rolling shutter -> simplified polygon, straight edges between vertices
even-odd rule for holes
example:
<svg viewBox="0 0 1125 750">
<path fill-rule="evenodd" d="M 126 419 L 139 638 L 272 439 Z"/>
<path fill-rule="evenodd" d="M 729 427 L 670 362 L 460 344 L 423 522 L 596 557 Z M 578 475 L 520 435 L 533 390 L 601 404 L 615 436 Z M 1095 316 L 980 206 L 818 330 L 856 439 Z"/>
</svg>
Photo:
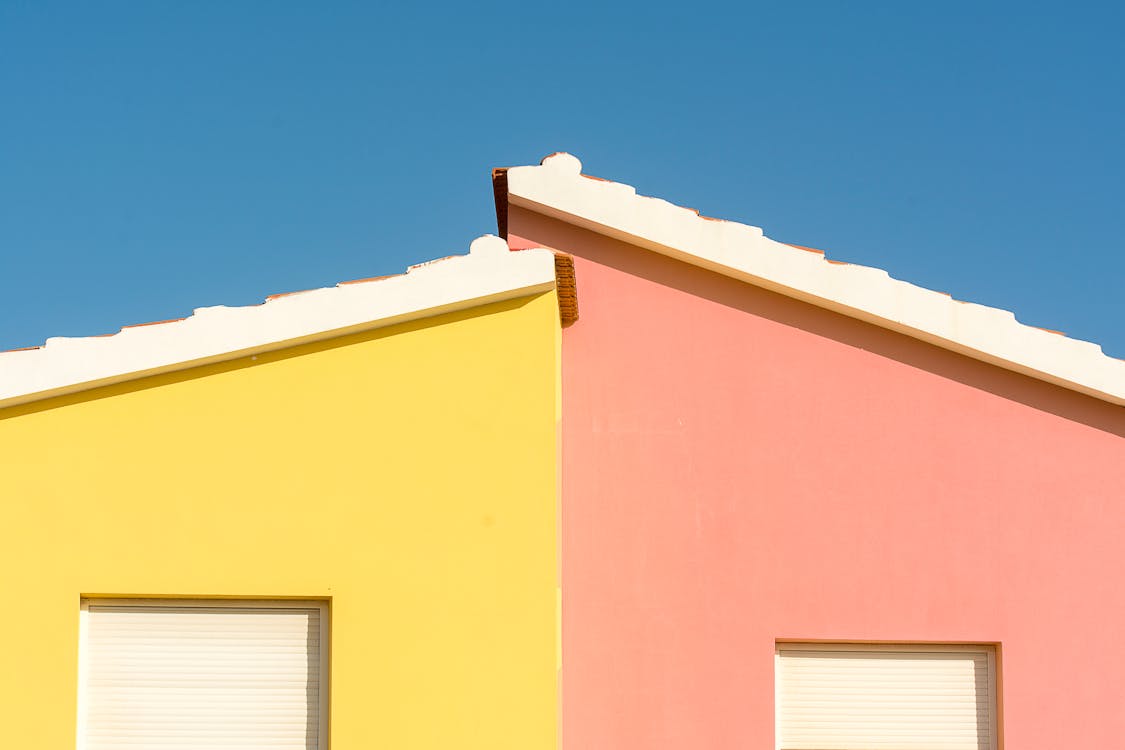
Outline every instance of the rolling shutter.
<svg viewBox="0 0 1125 750">
<path fill-rule="evenodd" d="M 84 604 L 80 741 L 81 750 L 235 748 L 319 749 L 321 732 L 321 609 L 319 605 L 268 604 L 180 603 L 170 604 Z"/>
<path fill-rule="evenodd" d="M 995 746 L 994 658 L 991 649 L 980 647 L 883 647 L 783 644 L 777 649 L 777 748 L 783 750 L 994 750 Z"/>
</svg>

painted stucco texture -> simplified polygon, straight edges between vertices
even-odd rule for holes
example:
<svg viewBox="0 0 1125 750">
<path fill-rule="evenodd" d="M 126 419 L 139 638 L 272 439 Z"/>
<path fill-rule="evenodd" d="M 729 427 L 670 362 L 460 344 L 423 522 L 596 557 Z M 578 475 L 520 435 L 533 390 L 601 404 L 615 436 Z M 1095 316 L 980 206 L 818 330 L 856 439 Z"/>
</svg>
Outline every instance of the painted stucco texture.
<svg viewBox="0 0 1125 750">
<path fill-rule="evenodd" d="M 145 596 L 326 599 L 330 602 L 330 747 L 347 749 L 550 748 L 556 744 L 556 468 L 558 337 L 557 303 L 553 292 L 323 342 L 161 376 L 0 411 L 1 528 L 0 579 L 10 608 L 0 623 L 0 639 L 10 645 L 0 675 L 0 704 L 8 717 L 5 746 L 69 750 L 75 743 L 80 598 Z"/>
<path fill-rule="evenodd" d="M 513 206 L 508 220 L 512 246 L 545 245 L 574 255 L 582 319 L 563 331 L 563 746 L 574 750 L 706 748 L 716 750 L 774 747 L 774 645 L 780 640 L 976 643 L 999 644 L 1002 746 L 1024 750 L 1117 746 L 1125 732 L 1125 650 L 1118 641 L 1125 628 L 1125 410 Z"/>
</svg>

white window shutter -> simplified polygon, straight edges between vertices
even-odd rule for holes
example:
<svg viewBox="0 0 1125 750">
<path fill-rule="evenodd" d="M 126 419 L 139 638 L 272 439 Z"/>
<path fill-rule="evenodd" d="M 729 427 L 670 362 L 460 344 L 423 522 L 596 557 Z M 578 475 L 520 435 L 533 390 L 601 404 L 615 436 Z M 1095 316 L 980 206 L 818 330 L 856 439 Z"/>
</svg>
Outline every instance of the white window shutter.
<svg viewBox="0 0 1125 750">
<path fill-rule="evenodd" d="M 267 748 L 313 750 L 321 747 L 322 608 L 318 605 L 242 603 L 231 607 L 218 602 L 162 604 L 106 604 L 91 602 L 83 607 L 82 688 L 80 692 L 80 750 L 164 750 Z"/>
<path fill-rule="evenodd" d="M 805 645 L 780 644 L 777 650 L 776 730 L 778 750 L 995 750 L 995 662 L 992 650 L 985 647 Z"/>
</svg>

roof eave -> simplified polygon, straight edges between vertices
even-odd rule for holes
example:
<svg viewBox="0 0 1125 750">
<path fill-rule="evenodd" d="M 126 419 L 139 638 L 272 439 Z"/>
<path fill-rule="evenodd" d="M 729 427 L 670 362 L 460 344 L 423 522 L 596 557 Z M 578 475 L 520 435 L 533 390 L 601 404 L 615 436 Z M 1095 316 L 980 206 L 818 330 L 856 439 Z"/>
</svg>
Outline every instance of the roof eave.
<svg viewBox="0 0 1125 750">
<path fill-rule="evenodd" d="M 638 195 L 633 187 L 582 175 L 580 161 L 568 154 L 554 154 L 539 166 L 504 169 L 506 200 L 502 201 L 506 227 L 508 204 L 517 206 L 764 288 L 889 329 L 968 356 L 1119 405 L 1125 405 L 1125 361 L 1106 356 L 1098 345 L 1019 323 L 1010 311 L 965 302 L 895 279 L 880 269 L 830 261 L 818 254 L 767 238 L 758 227 L 700 216 L 697 212 L 654 198 Z"/>
<path fill-rule="evenodd" d="M 110 336 L 48 339 L 43 347 L 0 353 L 0 408 L 13 406 L 170 372 L 222 362 L 551 291 L 556 287 L 556 255 L 545 248 L 513 252 L 497 237 L 483 237 L 473 243 L 469 254 L 417 265 L 401 275 L 273 297 L 257 306 L 199 308 L 189 318 L 153 325 L 129 326 Z"/>
</svg>

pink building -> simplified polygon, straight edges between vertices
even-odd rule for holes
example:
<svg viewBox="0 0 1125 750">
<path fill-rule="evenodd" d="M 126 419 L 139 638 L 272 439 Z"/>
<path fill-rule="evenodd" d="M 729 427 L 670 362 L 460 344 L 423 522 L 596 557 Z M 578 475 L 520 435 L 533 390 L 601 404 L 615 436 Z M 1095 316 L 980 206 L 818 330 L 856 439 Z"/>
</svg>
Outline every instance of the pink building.
<svg viewBox="0 0 1125 750">
<path fill-rule="evenodd" d="M 707 219 L 619 184 L 586 178 L 576 159 L 562 153 L 537 166 L 496 171 L 499 228 L 512 247 L 547 246 L 574 256 L 581 319 L 563 331 L 562 584 L 563 593 L 562 746 L 570 750 L 738 750 L 770 748 L 1007 748 L 1014 750 L 1120 747 L 1125 728 L 1125 517 L 1125 362 L 1103 355 L 1097 346 L 1019 324 L 1012 315 L 895 281 L 881 271 L 829 261 L 818 252 L 773 242 L 751 227 Z"/>
</svg>

